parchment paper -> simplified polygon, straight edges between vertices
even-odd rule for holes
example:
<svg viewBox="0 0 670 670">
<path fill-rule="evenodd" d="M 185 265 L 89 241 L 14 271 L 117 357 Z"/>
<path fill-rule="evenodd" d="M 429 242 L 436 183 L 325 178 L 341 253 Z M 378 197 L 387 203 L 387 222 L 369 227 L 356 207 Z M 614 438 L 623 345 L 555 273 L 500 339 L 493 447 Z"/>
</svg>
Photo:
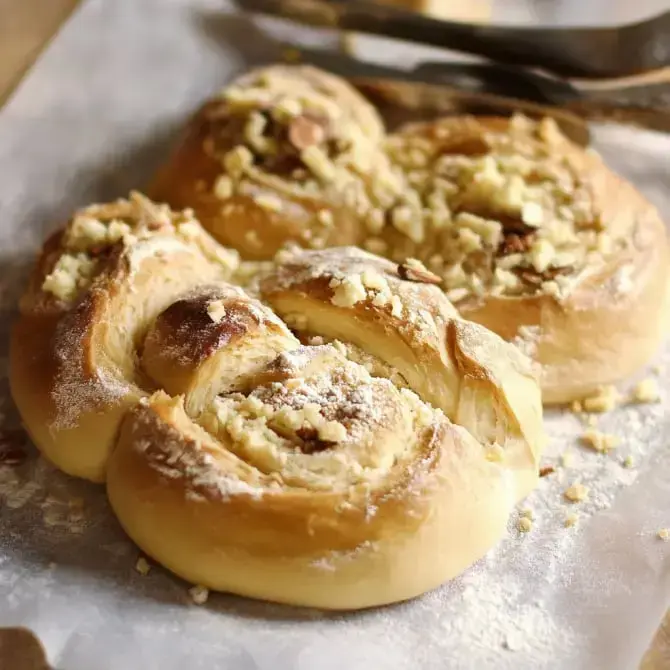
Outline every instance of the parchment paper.
<svg viewBox="0 0 670 670">
<path fill-rule="evenodd" d="M 270 605 L 214 593 L 204 607 L 191 603 L 186 584 L 155 565 L 146 577 L 133 570 L 139 554 L 109 513 L 103 489 L 62 476 L 35 456 L 18 468 L 0 467 L 0 626 L 27 625 L 42 639 L 52 664 L 61 670 L 181 669 L 298 670 L 507 669 L 629 670 L 637 666 L 670 602 L 670 544 L 657 538 L 657 530 L 670 524 L 669 400 L 665 372 L 656 373 L 664 392 L 662 404 L 622 408 L 601 419 L 600 428 L 621 435 L 622 443 L 611 455 L 596 454 L 576 444 L 583 425 L 572 413 L 550 413 L 547 420 L 552 439 L 545 462 L 557 466 L 525 504 L 536 515 L 531 533 L 519 534 L 516 514 L 502 543 L 462 577 L 414 602 L 346 616 Z M 141 186 L 165 153 L 175 131 L 199 102 L 241 68 L 278 57 L 278 46 L 268 33 L 323 46 L 334 37 L 251 22 L 219 11 L 225 4 L 214 0 L 90 0 L 77 12 L 0 115 L 1 352 L 5 352 L 8 330 L 28 264 L 43 237 L 79 205 L 124 194 L 132 187 Z M 601 127 L 596 145 L 670 216 L 670 139 L 654 135 Z M 590 486 L 589 500 L 572 506 L 563 500 L 562 491 L 576 480 Z M 0 402 L 6 429 L 18 424 L 3 376 Z M 567 448 L 573 452 L 573 465 L 561 467 L 559 457 Z M 580 514 L 576 526 L 564 528 L 564 520 L 571 511 Z M 631 469 L 621 465 L 628 454 L 635 459 Z M 670 349 L 656 363 L 670 364 Z"/>
</svg>

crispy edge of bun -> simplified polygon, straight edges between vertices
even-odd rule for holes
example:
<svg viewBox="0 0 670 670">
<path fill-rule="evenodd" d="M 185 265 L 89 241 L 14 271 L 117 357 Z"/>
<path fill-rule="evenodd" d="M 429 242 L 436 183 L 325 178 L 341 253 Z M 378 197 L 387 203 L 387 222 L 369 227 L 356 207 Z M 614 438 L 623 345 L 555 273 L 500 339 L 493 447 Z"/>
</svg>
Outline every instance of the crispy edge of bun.
<svg viewBox="0 0 670 670">
<path fill-rule="evenodd" d="M 458 575 L 497 541 L 506 528 L 509 511 L 516 501 L 517 489 L 501 470 L 501 465 L 487 461 L 482 447 L 467 431 L 446 421 L 436 425 L 423 456 L 408 473 L 417 485 L 373 501 L 378 507 L 372 520 L 366 518 L 366 507 L 355 506 L 344 511 L 335 510 L 333 496 L 292 490 L 226 496 L 217 488 L 196 486 L 197 473 L 185 471 L 167 478 L 136 447 L 140 442 L 159 452 L 172 442 L 187 452 L 207 443 L 212 438 L 187 419 L 178 403 L 156 397 L 132 410 L 123 424 L 119 441 L 109 461 L 107 488 L 110 502 L 126 531 L 149 554 L 179 576 L 209 588 L 288 604 L 333 609 L 356 609 L 382 605 L 415 597 Z M 168 459 L 168 450 L 158 460 Z"/>
</svg>

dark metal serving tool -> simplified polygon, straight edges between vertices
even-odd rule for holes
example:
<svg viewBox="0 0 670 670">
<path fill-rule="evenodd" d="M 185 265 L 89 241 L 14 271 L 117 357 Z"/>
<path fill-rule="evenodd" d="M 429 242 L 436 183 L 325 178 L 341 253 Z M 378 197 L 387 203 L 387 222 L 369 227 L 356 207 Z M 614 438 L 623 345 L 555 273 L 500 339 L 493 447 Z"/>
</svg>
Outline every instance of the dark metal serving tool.
<svg viewBox="0 0 670 670">
<path fill-rule="evenodd" d="M 566 77 L 617 77 L 670 66 L 670 11 L 640 22 L 612 27 L 524 27 L 485 25 L 444 21 L 369 0 L 235 0 L 239 8 L 278 16 L 315 26 L 374 34 L 427 44 L 486 57 L 495 61 L 544 69 Z"/>
</svg>

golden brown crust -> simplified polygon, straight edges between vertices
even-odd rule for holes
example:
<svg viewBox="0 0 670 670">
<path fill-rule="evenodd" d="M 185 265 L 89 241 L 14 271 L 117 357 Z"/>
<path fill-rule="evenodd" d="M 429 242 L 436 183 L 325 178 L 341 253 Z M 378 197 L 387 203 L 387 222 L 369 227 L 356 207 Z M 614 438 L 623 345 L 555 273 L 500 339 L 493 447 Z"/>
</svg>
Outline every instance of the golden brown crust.
<svg viewBox="0 0 670 670">
<path fill-rule="evenodd" d="M 265 98 L 263 113 L 271 115 L 301 98 L 272 80 L 288 76 L 300 91 L 311 91 L 307 78 L 334 80 L 333 76 L 308 69 L 257 70 L 246 80 L 237 81 L 216 103 L 218 132 L 196 120 L 194 127 L 202 130 L 196 139 L 186 139 L 159 179 L 162 196 L 194 186 L 188 170 L 206 153 L 204 146 L 222 133 L 230 140 L 210 164 L 209 180 L 201 192 L 190 191 L 181 202 L 207 211 L 204 223 L 216 236 L 251 258 L 268 258 L 287 241 L 314 248 L 347 244 L 360 246 L 398 262 L 414 256 L 440 279 L 443 290 L 466 318 L 480 322 L 506 338 L 521 342 L 543 367 L 543 390 L 545 402 L 565 402 L 631 373 L 652 355 L 663 336 L 669 283 L 667 232 L 657 212 L 630 184 L 610 171 L 597 155 L 566 140 L 551 120 L 535 122 L 524 118 L 454 117 L 408 125 L 387 136 L 378 120 L 361 125 L 374 130 L 357 140 L 355 152 L 323 155 L 333 178 L 329 186 L 302 156 L 279 142 L 268 159 L 249 135 L 235 130 L 249 121 Z M 237 147 L 246 150 L 254 168 L 236 175 L 229 171 L 224 153 Z M 343 108 L 342 119 L 353 119 L 352 108 L 370 113 L 372 108 L 349 90 L 346 103 L 334 94 L 330 99 Z M 303 176 L 295 177 L 280 167 L 289 155 Z M 224 175 L 232 191 L 216 194 L 216 181 Z M 244 93 L 256 100 L 256 107 L 239 103 Z M 309 182 L 309 199 L 295 195 Z M 273 135 L 259 126 L 260 137 L 271 140 Z"/>
</svg>

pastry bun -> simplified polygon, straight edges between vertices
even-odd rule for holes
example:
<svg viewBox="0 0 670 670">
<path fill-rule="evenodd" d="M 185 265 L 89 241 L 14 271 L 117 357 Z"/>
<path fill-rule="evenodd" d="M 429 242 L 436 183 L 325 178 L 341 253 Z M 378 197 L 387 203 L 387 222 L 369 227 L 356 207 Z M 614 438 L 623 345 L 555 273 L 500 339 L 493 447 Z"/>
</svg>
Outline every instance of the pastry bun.
<svg viewBox="0 0 670 670">
<path fill-rule="evenodd" d="M 127 532 L 145 552 L 185 579 L 215 589 L 274 601 L 332 609 L 350 609 L 374 606 L 414 597 L 459 574 L 502 536 L 513 505 L 534 487 L 543 439 L 540 394 L 529 361 L 514 348 L 480 326 L 461 320 L 438 288 L 422 282 L 401 279 L 396 265 L 356 249 L 334 249 L 286 255 L 260 285 L 260 303 L 227 284 L 199 287 L 161 312 L 147 332 L 140 365 L 161 389 L 129 412 L 109 462 L 107 485 L 111 504 Z"/>
<path fill-rule="evenodd" d="M 618 381 L 646 363 L 659 347 L 667 329 L 670 259 L 667 231 L 657 211 L 634 187 L 607 168 L 598 155 L 567 140 L 549 119 L 538 123 L 526 119 L 456 118 L 409 126 L 393 138 L 391 153 L 410 170 L 405 157 L 410 146 L 424 146 L 426 188 L 432 188 L 430 174 L 447 176 L 458 188 L 448 199 L 455 211 L 457 245 L 442 241 L 440 256 L 430 256 L 435 249 L 429 245 L 415 251 L 444 281 L 442 285 L 462 316 L 486 326 L 506 339 L 518 342 L 542 367 L 543 402 L 562 403 L 586 396 L 601 386 Z M 463 238 L 464 230 L 477 233 Z"/>
<path fill-rule="evenodd" d="M 464 317 L 479 322 L 506 338 L 522 343 L 542 367 L 543 400 L 547 403 L 567 402 L 632 373 L 653 355 L 665 332 L 670 267 L 666 229 L 654 207 L 630 184 L 613 173 L 595 153 L 566 140 L 552 120 L 532 121 L 523 117 L 451 117 L 408 125 L 388 135 L 364 99 L 354 97 L 372 120 L 337 154 L 320 151 L 320 162 L 274 141 L 276 126 L 257 124 L 259 137 L 232 131 L 250 125 L 260 103 L 251 111 L 238 100 L 276 100 L 281 109 L 302 109 L 302 94 L 314 77 L 335 78 L 311 69 L 285 67 L 254 72 L 250 80 L 234 83 L 214 105 L 225 110 L 216 129 L 197 120 L 158 180 L 160 196 L 179 205 L 194 205 L 208 230 L 249 258 L 268 258 L 287 241 L 313 248 L 352 243 L 397 262 L 416 257 L 441 278 L 443 288 Z M 211 158 L 211 175 L 197 195 L 189 156 L 207 156 L 206 146 L 221 135 L 235 138 L 218 163 Z M 294 200 L 283 197 L 292 186 L 315 193 L 318 216 L 304 216 Z M 262 206 L 237 208 L 240 194 L 263 182 Z M 305 79 L 301 87 L 283 87 L 284 97 L 272 95 L 288 72 L 297 80 Z M 300 166 L 288 175 L 276 168 L 289 158 Z M 237 155 L 246 155 L 246 168 L 228 170 Z M 352 120 L 351 104 L 346 103 L 338 118 Z M 204 202 L 216 203 L 212 217 Z M 261 113 L 273 115 L 272 103 Z M 227 188 L 216 190 L 219 179 Z M 239 212 L 233 220 L 225 212 Z"/>
<path fill-rule="evenodd" d="M 65 229 L 54 234 L 44 246 L 27 289 L 20 302 L 20 316 L 12 331 L 10 354 L 10 388 L 28 433 L 44 456 L 67 473 L 95 481 L 104 482 L 106 461 L 117 437 L 119 425 L 126 412 L 149 394 L 140 370 L 135 369 L 133 358 L 136 343 L 157 314 L 197 281 L 214 281 L 229 278 L 237 263 L 237 254 L 222 248 L 203 231 L 190 212 L 173 212 L 135 192 L 130 199 L 88 207 L 77 212 Z"/>
<path fill-rule="evenodd" d="M 106 483 L 110 502 L 123 527 L 144 552 L 181 577 L 205 587 L 280 602 L 333 609 L 363 608 L 415 597 L 461 572 L 503 536 L 511 509 L 537 483 L 539 458 L 544 441 L 540 392 L 531 363 L 518 350 L 484 328 L 461 319 L 425 268 L 415 261 L 399 265 L 354 248 L 285 252 L 258 284 L 257 299 L 227 281 L 238 259 L 208 237 L 189 212 L 174 212 L 134 193 L 129 200 L 84 209 L 46 245 L 22 304 L 11 347 L 11 389 L 28 430 L 44 455 L 68 473 Z"/>
<path fill-rule="evenodd" d="M 361 218 L 352 213 L 358 199 L 373 187 L 376 160 L 386 160 L 377 150 L 384 133 L 382 122 L 373 107 L 349 85 L 339 78 L 311 67 L 277 65 L 256 70 L 240 78 L 199 110 L 174 153 L 155 179 L 149 191 L 156 200 L 169 202 L 174 208 L 193 207 L 203 225 L 222 243 L 238 249 L 244 258 L 256 260 L 270 259 L 287 241 L 296 240 L 307 246 L 333 246 L 359 243 L 362 239 Z"/>
</svg>

